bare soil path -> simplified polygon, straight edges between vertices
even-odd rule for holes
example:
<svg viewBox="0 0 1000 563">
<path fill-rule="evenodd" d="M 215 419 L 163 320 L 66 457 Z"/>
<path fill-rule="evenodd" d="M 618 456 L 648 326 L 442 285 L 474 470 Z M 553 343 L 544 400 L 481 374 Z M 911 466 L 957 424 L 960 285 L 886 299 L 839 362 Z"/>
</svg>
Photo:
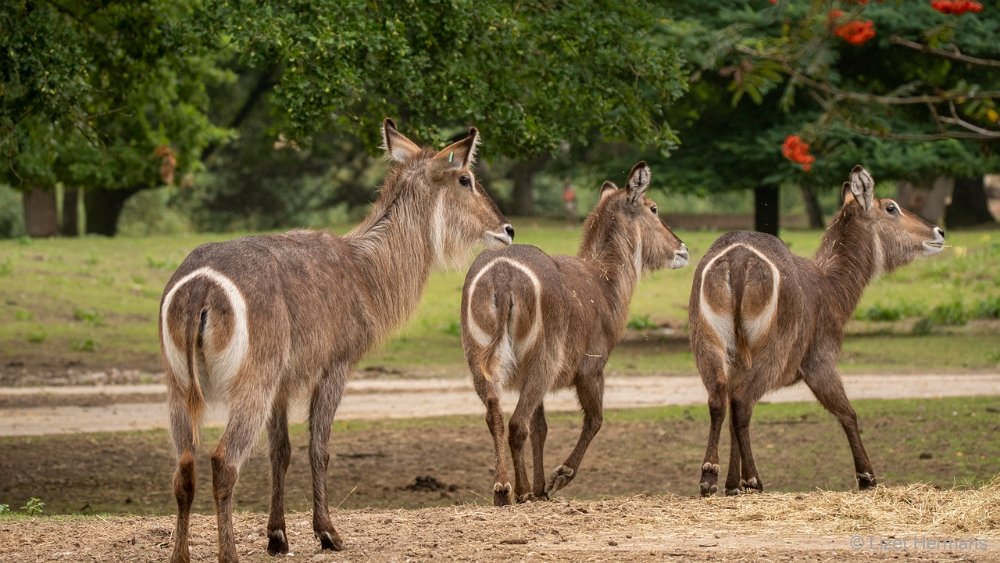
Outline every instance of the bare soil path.
<svg viewBox="0 0 1000 563">
<path fill-rule="evenodd" d="M 74 386 L 0 388 L 0 436 L 55 434 L 86 432 L 141 430 L 166 427 L 165 388 L 162 384 L 144 385 Z M 470 381 L 463 379 L 363 379 L 351 381 L 337 415 L 338 420 L 368 420 L 482 413 L 484 408 L 474 393 Z M 849 397 L 883 399 L 1000 395 L 1000 378 L 999 374 L 891 375 L 845 375 L 843 379 Z M 704 404 L 707 396 L 699 377 L 685 376 L 638 377 L 610 377 L 606 383 L 605 407 L 609 409 L 664 405 Z M 811 401 L 814 397 L 803 383 L 765 396 L 765 402 Z M 562 390 L 546 397 L 546 411 L 575 411 L 578 407 L 573 390 Z M 215 409 L 208 414 L 207 425 L 224 425 L 225 413 Z M 505 411 L 510 412 L 517 396 L 510 392 L 503 400 Z M 304 408 L 300 404 L 292 419 L 304 420 Z"/>
</svg>

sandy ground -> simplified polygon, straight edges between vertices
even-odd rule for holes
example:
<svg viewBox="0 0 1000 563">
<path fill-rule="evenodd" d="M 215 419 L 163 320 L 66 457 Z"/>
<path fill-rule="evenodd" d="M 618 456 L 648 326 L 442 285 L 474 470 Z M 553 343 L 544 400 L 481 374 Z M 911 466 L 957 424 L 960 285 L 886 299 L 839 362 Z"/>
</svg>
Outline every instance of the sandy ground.
<svg viewBox="0 0 1000 563">
<path fill-rule="evenodd" d="M 970 501 L 971 492 L 960 495 L 910 487 L 882 489 L 874 493 L 812 493 L 700 499 L 669 496 L 641 496 L 586 502 L 556 500 L 499 509 L 472 505 L 416 510 L 332 510 L 333 520 L 347 547 L 342 553 L 320 552 L 312 533 L 309 513 L 288 514 L 287 524 L 291 553 L 281 560 L 314 561 L 494 561 L 505 559 L 516 561 L 709 561 L 820 561 L 841 560 L 1000 561 L 1000 534 L 986 527 L 996 524 L 996 514 L 989 512 L 989 497 Z M 86 518 L 0 519 L 0 558 L 15 561 L 165 561 L 170 554 L 174 521 L 172 517 L 94 517 Z M 266 555 L 266 514 L 238 513 L 234 519 L 238 553 L 244 561 L 276 561 Z M 216 545 L 214 517 L 194 514 L 192 521 L 191 555 L 194 561 L 213 561 Z M 979 523 L 940 515 L 953 514 L 969 508 L 988 521 Z M 921 501 L 939 510 L 937 517 L 908 508 Z M 945 496 L 963 504 L 953 507 Z"/>
<path fill-rule="evenodd" d="M 154 385 L 77 386 L 0 388 L 0 435 L 30 435 L 166 428 L 165 386 Z M 351 380 L 337 415 L 338 420 L 406 418 L 462 414 L 479 414 L 485 411 L 468 381 L 464 379 L 410 379 L 406 380 Z M 1000 395 L 1000 374 L 935 375 L 848 375 L 843 377 L 848 396 L 853 399 L 870 398 L 927 398 L 955 396 Z M 605 409 L 666 405 L 704 404 L 708 395 L 698 377 L 617 377 L 606 380 Z M 764 402 L 814 401 L 808 388 L 801 383 L 766 396 Z M 562 390 L 546 397 L 546 411 L 575 411 L 578 407 L 573 390 Z M 209 412 L 207 425 L 224 425 L 225 413 L 218 408 Z M 516 394 L 509 393 L 503 400 L 505 411 L 509 413 L 516 401 Z M 299 404 L 292 416 L 293 420 L 305 420 L 305 407 Z"/>
</svg>

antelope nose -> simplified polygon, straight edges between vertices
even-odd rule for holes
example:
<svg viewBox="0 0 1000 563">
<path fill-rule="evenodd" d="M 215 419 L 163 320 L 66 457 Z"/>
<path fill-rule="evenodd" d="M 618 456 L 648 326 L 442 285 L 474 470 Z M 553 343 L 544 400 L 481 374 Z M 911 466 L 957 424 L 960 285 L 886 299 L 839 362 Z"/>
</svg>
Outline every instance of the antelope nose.
<svg viewBox="0 0 1000 563">
<path fill-rule="evenodd" d="M 934 231 L 939 237 L 943 239 L 945 236 L 945 231 L 939 227 L 934 227 Z"/>
<path fill-rule="evenodd" d="M 505 224 L 504 227 L 505 232 L 507 233 L 509 237 L 513 240 L 515 233 L 513 226 L 509 224 Z"/>
<path fill-rule="evenodd" d="M 677 256 L 685 258 L 685 259 L 689 257 L 689 252 L 687 247 L 685 243 L 682 243 L 681 246 L 680 250 L 676 253 Z"/>
</svg>

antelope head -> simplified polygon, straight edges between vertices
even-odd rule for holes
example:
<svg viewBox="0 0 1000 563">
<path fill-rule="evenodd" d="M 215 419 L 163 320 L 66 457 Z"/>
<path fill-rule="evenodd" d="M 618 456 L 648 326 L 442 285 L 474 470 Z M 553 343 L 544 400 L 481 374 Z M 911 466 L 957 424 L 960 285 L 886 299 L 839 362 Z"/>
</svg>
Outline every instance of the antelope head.
<svg viewBox="0 0 1000 563">
<path fill-rule="evenodd" d="M 410 175 L 429 196 L 430 212 L 430 241 L 439 264 L 453 264 L 461 261 L 473 246 L 480 242 L 489 247 L 502 247 L 512 243 L 514 230 L 491 198 L 477 181 L 472 171 L 479 139 L 478 131 L 472 127 L 466 137 L 437 152 L 422 149 L 399 132 L 391 119 L 386 118 L 383 125 L 384 148 L 389 159 L 406 167 L 403 173 Z"/>
<path fill-rule="evenodd" d="M 937 226 L 933 225 L 911 212 L 905 211 L 896 201 L 887 198 L 881 199 L 874 196 L 874 180 L 865 168 L 857 164 L 851 172 L 850 180 L 843 185 L 843 205 L 837 220 L 855 223 L 863 233 L 870 233 L 871 247 L 876 273 L 889 272 L 910 262 L 917 257 L 938 254 L 944 247 L 944 231 Z"/>
<path fill-rule="evenodd" d="M 609 181 L 604 183 L 597 209 L 588 220 L 587 230 L 595 228 L 597 220 L 603 217 L 605 221 L 613 217 L 608 223 L 628 225 L 634 233 L 629 235 L 634 241 L 633 261 L 638 275 L 644 270 L 652 270 L 668 267 L 673 269 L 686 266 L 689 256 L 687 247 L 672 231 L 658 215 L 656 203 L 645 195 L 651 179 L 651 171 L 647 164 L 641 161 L 632 168 L 625 188 L 621 189 Z"/>
</svg>

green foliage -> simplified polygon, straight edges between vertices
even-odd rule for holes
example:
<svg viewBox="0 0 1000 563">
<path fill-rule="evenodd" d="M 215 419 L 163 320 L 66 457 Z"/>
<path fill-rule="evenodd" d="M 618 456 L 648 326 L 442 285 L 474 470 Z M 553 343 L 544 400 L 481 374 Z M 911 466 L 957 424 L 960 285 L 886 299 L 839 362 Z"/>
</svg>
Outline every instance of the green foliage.
<svg viewBox="0 0 1000 563">
<path fill-rule="evenodd" d="M 32 497 L 27 501 L 25 505 L 18 510 L 22 514 L 30 516 L 40 516 L 44 511 L 45 503 L 36 497 Z"/>
<path fill-rule="evenodd" d="M 0 504 L 0 516 L 4 516 L 12 514 L 12 512 L 10 509 L 9 505 L 5 504 Z"/>
<path fill-rule="evenodd" d="M 74 317 L 77 321 L 88 322 L 94 324 L 101 324 L 103 320 L 101 313 L 95 309 L 89 308 L 76 308 L 74 311 Z"/>
<path fill-rule="evenodd" d="M 929 335 L 933 332 L 934 322 L 926 317 L 922 317 L 914 324 L 911 330 L 912 334 L 919 336 L 924 336 Z"/>
<path fill-rule="evenodd" d="M 938 305 L 931 310 L 927 317 L 931 322 L 941 325 L 956 326 L 965 325 L 969 319 L 969 314 L 962 302 L 958 300 Z"/>
<path fill-rule="evenodd" d="M 658 327 L 657 323 L 652 320 L 649 315 L 639 315 L 630 317 L 627 324 L 627 328 L 635 330 L 645 330 L 654 329 Z"/>
<path fill-rule="evenodd" d="M 72 347 L 73 350 L 83 352 L 95 352 L 97 348 L 96 342 L 91 338 L 85 338 L 85 339 L 75 342 Z"/>
<path fill-rule="evenodd" d="M 971 131 L 936 121 L 925 103 L 880 103 L 875 96 L 898 97 L 953 93 L 957 113 L 977 127 L 996 132 L 999 123 L 988 118 L 1000 91 L 1000 74 L 983 67 L 955 63 L 945 58 L 895 45 L 889 38 L 896 36 L 994 59 L 1000 58 L 998 43 L 983 39 L 1000 33 L 1000 12 L 993 10 L 963 17 L 947 17 L 931 9 L 929 2 L 814 2 L 783 0 L 775 5 L 727 0 L 715 3 L 671 6 L 676 18 L 665 30 L 671 42 L 685 55 L 692 79 L 689 92 L 668 111 L 683 143 L 667 165 L 675 171 L 671 179 L 675 188 L 700 194 L 790 183 L 818 188 L 839 187 L 854 164 L 864 163 L 879 180 L 896 179 L 922 180 L 940 175 L 971 176 L 997 168 L 999 154 L 988 146 L 960 139 Z M 861 46 L 850 45 L 834 34 L 827 11 L 837 8 L 845 12 L 844 20 L 874 20 L 877 37 Z M 809 172 L 782 157 L 781 143 L 789 134 L 801 134 L 817 159 Z M 938 115 L 949 116 L 948 104 L 937 105 Z"/>
<path fill-rule="evenodd" d="M 658 40 L 655 33 L 664 15 L 658 5 L 645 2 L 552 2 L 512 3 L 501 1 L 453 0 L 415 5 L 407 0 L 379 2 L 324 0 L 310 3 L 260 5 L 232 2 L 211 3 L 207 25 L 231 38 L 231 48 L 252 66 L 283 65 L 283 73 L 273 99 L 300 138 L 322 130 L 348 129 L 361 137 L 370 148 L 379 144 L 378 125 L 384 115 L 406 116 L 403 129 L 417 138 L 440 141 L 457 132 L 453 127 L 474 124 L 484 130 L 484 154 L 526 156 L 553 151 L 563 142 L 586 143 L 594 130 L 607 139 L 620 139 L 667 149 L 677 141 L 662 111 L 682 92 L 684 82 L 677 51 Z"/>
<path fill-rule="evenodd" d="M 975 318 L 980 319 L 1000 319 L 1000 296 L 991 296 L 979 301 L 976 307 L 974 314 Z"/>
<path fill-rule="evenodd" d="M 47 333 L 42 329 L 31 330 L 27 335 L 27 342 L 38 344 L 44 342 L 47 338 Z"/>
<path fill-rule="evenodd" d="M 8 258 L 1 262 L 0 263 L 0 277 L 12 275 L 13 271 L 13 267 L 10 259 Z"/>
<path fill-rule="evenodd" d="M 873 321 L 897 321 L 902 319 L 922 315 L 923 309 L 918 305 L 905 302 L 897 305 L 886 305 L 878 304 L 865 308 L 859 308 L 855 315 L 855 319 Z"/>
</svg>

